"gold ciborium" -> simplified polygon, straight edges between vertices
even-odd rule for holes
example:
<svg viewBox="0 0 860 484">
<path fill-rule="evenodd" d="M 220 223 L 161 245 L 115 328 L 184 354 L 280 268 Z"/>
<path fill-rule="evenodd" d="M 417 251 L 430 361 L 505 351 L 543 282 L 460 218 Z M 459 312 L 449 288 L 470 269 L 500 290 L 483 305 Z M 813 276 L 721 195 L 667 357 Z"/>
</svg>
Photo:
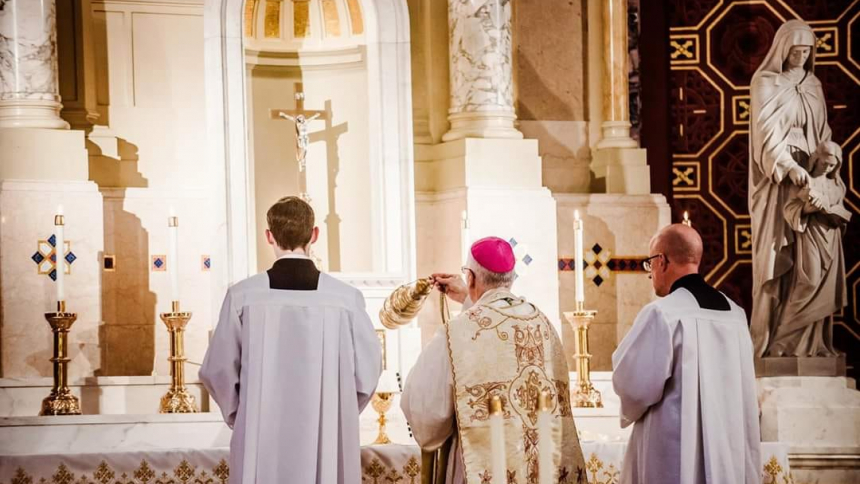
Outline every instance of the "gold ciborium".
<svg viewBox="0 0 860 484">
<path fill-rule="evenodd" d="M 385 415 L 392 405 L 394 394 L 393 392 L 376 392 L 372 398 L 372 407 L 379 415 L 378 419 L 379 427 L 378 436 L 372 445 L 390 444 L 391 441 L 386 432 L 386 426 L 387 420 Z"/>
<path fill-rule="evenodd" d="M 171 386 L 167 393 L 162 397 L 160 405 L 160 413 L 198 413 L 194 396 L 189 393 L 185 385 L 184 370 L 184 365 L 187 360 L 184 354 L 184 334 L 185 328 L 193 313 L 179 311 L 179 301 L 172 301 L 172 312 L 159 314 L 168 329 L 170 338 L 170 355 L 168 359 L 171 364 Z"/>
<path fill-rule="evenodd" d="M 65 301 L 58 301 L 58 312 L 45 313 L 45 317 L 50 324 L 53 334 L 53 356 L 50 360 L 53 364 L 53 384 L 51 392 L 43 401 L 39 415 L 80 415 L 81 411 L 78 398 L 72 394 L 68 385 L 68 364 L 70 360 L 68 356 L 68 334 L 72 325 L 76 320 L 78 314 L 66 312 Z"/>
<path fill-rule="evenodd" d="M 588 329 L 598 311 L 584 310 L 583 302 L 577 302 L 577 310 L 570 312 L 564 312 L 565 317 L 574 330 L 575 338 L 575 354 L 577 373 L 577 383 L 572 396 L 572 403 L 574 407 L 583 408 L 603 408 L 601 393 L 593 385 L 590 378 L 590 360 L 592 356 L 589 352 L 588 343 Z"/>
</svg>

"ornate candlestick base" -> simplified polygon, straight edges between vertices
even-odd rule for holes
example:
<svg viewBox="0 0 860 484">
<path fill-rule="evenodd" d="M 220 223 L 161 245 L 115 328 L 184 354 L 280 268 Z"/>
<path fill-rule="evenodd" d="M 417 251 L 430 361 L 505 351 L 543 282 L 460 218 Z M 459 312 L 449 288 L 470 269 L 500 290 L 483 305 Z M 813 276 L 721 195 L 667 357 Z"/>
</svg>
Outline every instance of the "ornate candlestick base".
<svg viewBox="0 0 860 484">
<path fill-rule="evenodd" d="M 575 345 L 576 351 L 575 355 L 577 370 L 577 382 L 571 398 L 573 406 L 579 408 L 603 408 L 602 397 L 599 391 L 593 387 L 590 377 L 590 363 L 591 355 L 588 348 L 588 329 L 598 311 L 584 310 L 583 303 L 578 302 L 576 311 L 564 312 L 564 316 L 571 325 L 575 334 Z"/>
<path fill-rule="evenodd" d="M 372 406 L 379 414 L 378 422 L 379 424 L 379 433 L 372 445 L 390 444 L 391 441 L 386 432 L 386 424 L 387 420 L 385 414 L 391 407 L 393 400 L 393 392 L 376 392 L 372 398 Z"/>
<path fill-rule="evenodd" d="M 184 355 L 184 330 L 192 315 L 190 312 L 179 312 L 179 301 L 172 301 L 172 312 L 159 314 L 168 329 L 170 338 L 170 355 L 168 359 L 171 364 L 171 386 L 167 393 L 162 397 L 160 405 L 160 413 L 195 413 L 199 411 L 194 398 L 185 387 L 184 374 L 184 364 L 187 359 Z"/>
<path fill-rule="evenodd" d="M 71 394 L 68 384 L 67 370 L 70 359 L 67 352 L 68 346 L 68 334 L 72 325 L 76 320 L 78 314 L 65 312 L 65 301 L 59 301 L 57 312 L 45 313 L 45 317 L 51 326 L 53 333 L 53 356 L 50 360 L 53 364 L 53 385 L 50 395 L 43 400 L 39 415 L 80 415 L 81 411 L 78 398 Z"/>
</svg>

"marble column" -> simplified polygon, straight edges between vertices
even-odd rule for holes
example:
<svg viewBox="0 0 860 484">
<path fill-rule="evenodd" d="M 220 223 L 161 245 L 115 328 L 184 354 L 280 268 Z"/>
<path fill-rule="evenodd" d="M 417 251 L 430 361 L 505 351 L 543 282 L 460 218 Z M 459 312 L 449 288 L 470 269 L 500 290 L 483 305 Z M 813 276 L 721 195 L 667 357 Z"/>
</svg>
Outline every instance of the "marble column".
<svg viewBox="0 0 860 484">
<path fill-rule="evenodd" d="M 601 12 L 602 18 L 604 55 L 602 68 L 603 78 L 603 120 L 601 124 L 602 135 L 598 148 L 616 147 L 621 148 L 638 148 L 637 142 L 630 137 L 630 128 L 628 66 L 628 19 L 627 0 L 602 0 Z"/>
<path fill-rule="evenodd" d="M 442 137 L 444 142 L 465 138 L 498 138 L 521 139 L 523 134 L 514 127 L 516 117 L 513 102 L 511 0 L 449 0 L 450 82 L 450 100 L 449 119 L 452 129 Z"/>
<path fill-rule="evenodd" d="M 595 29 L 589 31 L 589 58 L 598 62 L 591 66 L 598 75 L 590 76 L 590 90 L 592 98 L 590 102 L 595 117 L 591 120 L 600 127 L 595 134 L 599 140 L 594 147 L 591 167 L 595 178 L 592 188 L 599 192 L 642 195 L 650 193 L 650 169 L 647 163 L 647 154 L 630 135 L 631 127 L 629 109 L 627 0 L 588 0 L 590 25 L 596 25 Z"/>
<path fill-rule="evenodd" d="M 0 128 L 35 128 L 68 129 L 70 125 L 58 116 L 61 108 L 58 86 L 56 15 L 55 0 L 0 0 Z"/>
</svg>

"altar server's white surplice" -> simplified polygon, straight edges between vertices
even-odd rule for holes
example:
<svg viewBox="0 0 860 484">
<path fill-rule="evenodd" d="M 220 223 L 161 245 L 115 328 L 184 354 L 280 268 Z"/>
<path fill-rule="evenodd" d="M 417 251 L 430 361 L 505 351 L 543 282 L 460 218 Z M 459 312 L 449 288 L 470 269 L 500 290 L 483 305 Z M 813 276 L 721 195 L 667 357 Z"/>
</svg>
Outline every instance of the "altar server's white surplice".
<svg viewBox="0 0 860 484">
<path fill-rule="evenodd" d="M 646 306 L 638 315 L 632 328 L 613 355 L 613 387 L 620 397 L 622 428 L 634 424 L 621 476 L 623 484 L 757 484 L 761 482 L 759 417 L 751 340 L 744 311 L 733 302 L 723 311 L 702 308 L 694 293 L 705 283 L 699 279 L 697 287 L 675 287 L 669 295 Z"/>
<path fill-rule="evenodd" d="M 269 272 L 252 277 L 231 287 L 224 301 L 219 321 L 200 373 L 201 380 L 221 408 L 225 420 L 233 429 L 230 460 L 230 484 L 319 483 L 359 484 L 361 480 L 359 430 L 359 413 L 371 399 L 381 371 L 381 351 L 379 341 L 365 309 L 364 299 L 360 291 L 327 275 L 308 268 L 313 262 L 279 260 Z"/>
</svg>

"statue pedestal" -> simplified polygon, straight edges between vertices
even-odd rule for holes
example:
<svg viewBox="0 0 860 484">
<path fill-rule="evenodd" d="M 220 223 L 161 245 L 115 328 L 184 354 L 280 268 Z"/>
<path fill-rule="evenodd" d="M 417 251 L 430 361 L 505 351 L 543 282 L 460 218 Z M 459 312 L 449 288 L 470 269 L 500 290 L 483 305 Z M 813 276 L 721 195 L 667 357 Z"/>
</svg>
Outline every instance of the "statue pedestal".
<svg viewBox="0 0 860 484">
<path fill-rule="evenodd" d="M 762 442 L 780 442 L 789 444 L 792 472 L 796 482 L 840 483 L 845 482 L 860 482 L 860 395 L 853 380 L 845 377 L 795 376 L 791 377 L 767 377 L 758 379 Z"/>
<path fill-rule="evenodd" d="M 755 359 L 755 371 L 757 377 L 844 377 L 846 373 L 846 361 L 844 356 L 838 357 L 768 357 Z"/>
</svg>

